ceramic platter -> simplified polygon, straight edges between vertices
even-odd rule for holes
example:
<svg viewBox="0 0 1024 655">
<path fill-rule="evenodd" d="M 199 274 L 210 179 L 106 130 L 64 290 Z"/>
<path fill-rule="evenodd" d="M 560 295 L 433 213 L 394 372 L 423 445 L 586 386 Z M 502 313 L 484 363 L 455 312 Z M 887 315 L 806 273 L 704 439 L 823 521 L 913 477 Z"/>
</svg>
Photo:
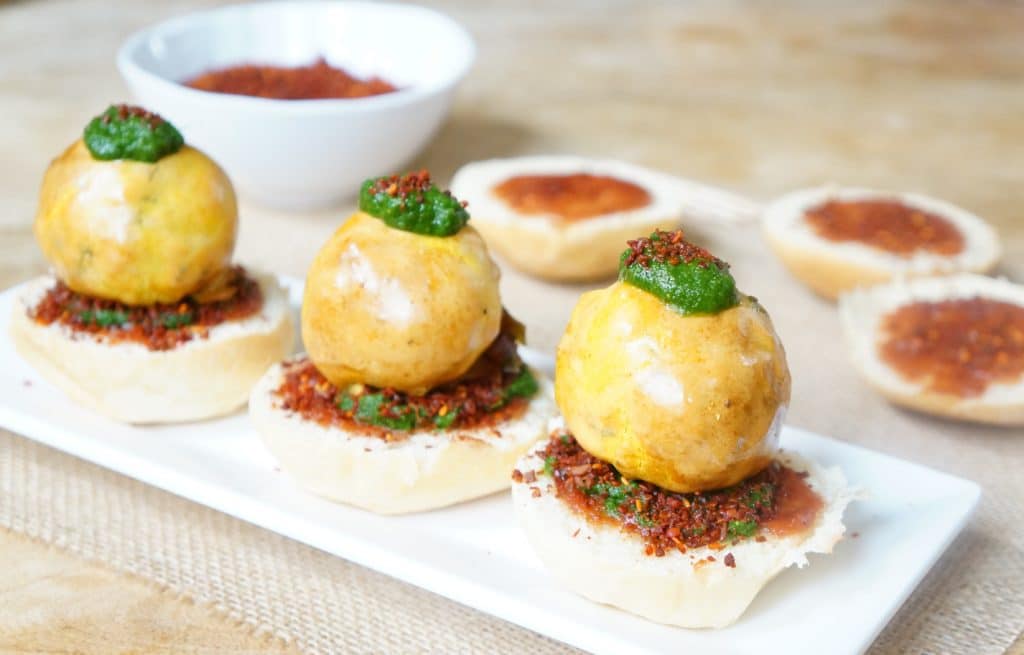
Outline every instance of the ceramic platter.
<svg viewBox="0 0 1024 655">
<path fill-rule="evenodd" d="M 789 426 L 782 433 L 782 447 L 799 451 L 825 465 L 840 465 L 850 482 L 866 490 L 867 498 L 850 506 L 845 517 L 849 535 L 831 556 L 812 555 L 809 568 L 787 570 L 769 584 L 735 626 L 715 631 L 687 630 L 653 624 L 612 608 L 594 604 L 559 588 L 539 563 L 516 526 L 508 494 L 500 494 L 454 507 L 412 516 L 382 517 L 305 494 L 286 476 L 264 450 L 244 413 L 214 421 L 164 427 L 127 427 L 96 416 L 70 402 L 17 355 L 4 328 L 0 341 L 0 426 L 53 447 L 564 642 L 597 653 L 622 654 L 685 653 L 857 653 L 865 650 L 966 522 L 980 495 L 977 484 Z M 9 318 L 17 287 L 0 295 L 0 322 Z M 525 359 L 550 371 L 550 358 L 527 351 Z M 297 303 L 299 283 L 286 280 Z"/>
</svg>

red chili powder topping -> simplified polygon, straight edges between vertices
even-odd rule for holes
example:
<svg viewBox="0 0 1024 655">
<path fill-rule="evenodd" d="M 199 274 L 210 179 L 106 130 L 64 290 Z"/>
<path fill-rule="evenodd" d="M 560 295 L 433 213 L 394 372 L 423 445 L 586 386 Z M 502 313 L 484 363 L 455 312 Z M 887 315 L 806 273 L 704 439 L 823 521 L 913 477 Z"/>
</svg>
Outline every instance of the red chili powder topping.
<svg viewBox="0 0 1024 655">
<path fill-rule="evenodd" d="M 981 395 L 991 383 L 1016 383 L 1024 374 L 1024 306 L 978 297 L 968 299 L 912 303 L 895 310 L 883 319 L 883 337 L 879 345 L 879 351 L 883 359 L 906 379 L 925 384 L 930 391 L 950 394 L 966 398 Z"/>
<path fill-rule="evenodd" d="M 307 66 L 287 67 L 247 64 L 209 71 L 185 82 L 187 86 L 204 91 L 287 100 L 359 98 L 391 93 L 398 90 L 396 86 L 378 77 L 360 79 L 340 68 L 333 67 L 322 58 Z"/>
<path fill-rule="evenodd" d="M 341 390 L 328 381 L 306 357 L 287 363 L 283 382 L 275 392 L 281 408 L 298 413 L 303 418 L 325 426 L 335 426 L 394 441 L 403 440 L 412 429 L 445 429 L 489 427 L 522 415 L 536 389 L 536 381 L 519 358 L 512 333 L 503 331 L 468 372 L 459 379 L 436 388 L 421 396 L 414 396 L 389 388 L 382 389 L 366 385 L 357 385 Z"/>
<path fill-rule="evenodd" d="M 856 241 L 907 258 L 920 250 L 940 255 L 956 255 L 964 250 L 964 236 L 947 218 L 892 200 L 872 200 L 850 201 L 830 200 L 806 211 L 805 218 L 818 235 L 828 240 L 842 242 Z"/>
<path fill-rule="evenodd" d="M 262 310 L 263 298 L 259 284 L 239 266 L 226 271 L 216 282 L 217 289 L 202 301 L 189 296 L 175 304 L 158 304 L 146 306 L 131 306 L 115 301 L 97 298 L 73 291 L 59 280 L 28 313 L 35 321 L 44 325 L 59 323 L 78 333 L 89 334 L 110 342 L 137 342 L 154 351 L 170 350 L 195 338 L 206 338 L 210 328 L 229 321 L 240 320 L 251 316 Z"/>
<path fill-rule="evenodd" d="M 701 268 L 713 264 L 721 269 L 728 269 L 728 264 L 715 257 L 708 251 L 686 240 L 682 230 L 669 231 L 657 230 L 649 236 L 627 241 L 628 252 L 622 266 L 626 267 L 635 264 L 648 268 L 652 262 L 666 263 L 673 266 L 683 263 L 696 262 Z"/>
<path fill-rule="evenodd" d="M 568 221 L 581 220 L 610 213 L 636 209 L 650 204 L 651 196 L 646 189 L 630 182 L 613 177 L 587 174 L 570 174 L 566 175 L 536 175 L 512 177 L 494 187 L 493 191 L 500 199 L 520 213 L 531 215 L 542 214 L 552 214 Z"/>
<path fill-rule="evenodd" d="M 125 120 L 130 117 L 142 118 L 151 128 L 155 128 L 164 123 L 164 119 L 159 115 L 138 106 L 124 104 L 120 104 L 115 106 L 116 114 L 112 115 L 109 113 L 102 114 L 100 121 L 104 124 L 109 124 L 115 117 L 120 120 Z"/>
<path fill-rule="evenodd" d="M 593 522 L 609 523 L 640 536 L 645 543 L 645 554 L 660 557 L 674 549 L 686 554 L 688 549 L 706 547 L 715 550 L 725 550 L 731 544 L 747 538 L 762 540 L 764 531 L 781 536 L 805 532 L 813 526 L 823 506 L 823 501 L 806 483 L 806 473 L 798 472 L 776 461 L 757 474 L 732 487 L 709 492 L 683 493 L 671 492 L 645 481 L 624 479 L 613 466 L 591 455 L 570 434 L 555 432 L 539 455 L 544 458 L 544 467 L 538 471 L 513 471 L 513 481 L 531 483 L 547 475 L 553 479 L 555 494 L 573 510 Z"/>
<path fill-rule="evenodd" d="M 425 168 L 419 171 L 401 176 L 395 175 L 378 178 L 370 188 L 372 194 L 384 194 L 391 197 L 406 198 L 413 196 L 422 202 L 422 195 L 430 189 L 432 185 L 431 176 Z"/>
</svg>

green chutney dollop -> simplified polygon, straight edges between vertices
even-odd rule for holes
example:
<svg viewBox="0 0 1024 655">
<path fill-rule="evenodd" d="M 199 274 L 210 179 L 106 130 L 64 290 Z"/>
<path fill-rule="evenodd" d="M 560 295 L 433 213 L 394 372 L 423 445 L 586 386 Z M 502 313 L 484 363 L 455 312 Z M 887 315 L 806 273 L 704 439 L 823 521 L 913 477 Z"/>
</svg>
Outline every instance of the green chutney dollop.
<svg viewBox="0 0 1024 655">
<path fill-rule="evenodd" d="M 448 191 L 439 189 L 431 180 L 428 172 L 422 171 L 401 176 L 388 176 L 366 180 L 361 187 L 359 201 L 360 210 L 382 220 L 390 227 L 428 236 L 445 237 L 454 235 L 467 223 L 470 217 L 464 205 Z"/>
<path fill-rule="evenodd" d="M 176 152 L 184 145 L 184 138 L 174 126 L 158 115 L 139 107 L 121 104 L 110 106 L 102 113 L 91 120 L 84 129 L 83 141 L 95 160 L 114 160 L 123 159 L 151 163 Z"/>
<path fill-rule="evenodd" d="M 628 247 L 620 256 L 619 279 L 657 297 L 678 313 L 685 315 L 714 314 L 735 306 L 740 302 L 734 279 L 729 272 L 727 264 L 685 239 L 681 230 L 670 232 L 659 230 L 646 237 L 629 241 Z"/>
</svg>

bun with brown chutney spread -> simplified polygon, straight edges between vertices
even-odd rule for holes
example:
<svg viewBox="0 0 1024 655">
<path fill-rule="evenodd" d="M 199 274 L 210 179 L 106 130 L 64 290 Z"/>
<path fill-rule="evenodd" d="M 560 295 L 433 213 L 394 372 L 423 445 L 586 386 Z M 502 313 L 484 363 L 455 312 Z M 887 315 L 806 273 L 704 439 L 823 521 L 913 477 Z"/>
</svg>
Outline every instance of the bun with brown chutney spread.
<svg viewBox="0 0 1024 655">
<path fill-rule="evenodd" d="M 858 188 L 824 187 L 793 192 L 778 199 L 765 208 L 762 225 L 765 238 L 793 275 L 824 297 L 834 299 L 845 291 L 902 277 L 918 277 L 966 272 L 985 273 L 995 267 L 1001 255 L 1001 247 L 995 230 L 978 216 L 946 202 L 918 194 L 889 192 Z"/>
<path fill-rule="evenodd" d="M 469 224 L 465 205 L 434 185 L 426 172 L 368 180 L 361 189 L 359 211 L 348 219 L 322 247 L 308 272 L 302 310 L 302 335 L 308 354 L 274 366 L 252 392 L 250 414 L 265 443 L 287 472 L 313 493 L 381 513 L 413 512 L 447 505 L 508 488 L 508 475 L 516 459 L 543 435 L 555 409 L 550 382 L 522 362 L 517 349 L 525 330 L 502 309 L 498 288 L 499 273 L 478 233 Z"/>
<path fill-rule="evenodd" d="M 47 378 L 79 402 L 114 419 L 134 423 L 190 421 L 229 413 L 244 403 L 254 383 L 268 366 L 290 352 L 295 337 L 285 294 L 274 278 L 250 273 L 230 263 L 237 230 L 237 207 L 232 185 L 221 169 L 203 153 L 186 145 L 174 126 L 142 108 L 120 105 L 110 107 L 87 125 L 82 137 L 51 163 L 44 177 L 33 231 L 54 273 L 26 284 L 13 313 L 10 333 L 19 352 Z"/>
<path fill-rule="evenodd" d="M 452 191 L 473 206 L 474 221 L 490 246 L 512 265 L 529 274 L 558 281 L 583 281 L 612 277 L 616 270 L 615 259 L 624 241 L 633 235 L 678 225 L 682 217 L 683 203 L 679 196 L 678 183 L 665 174 L 623 162 L 570 156 L 536 156 L 475 162 L 460 168 L 452 182 Z"/>
<path fill-rule="evenodd" d="M 763 585 L 788 565 L 805 565 L 808 552 L 830 552 L 845 530 L 840 517 L 852 496 L 840 471 L 778 449 L 778 435 L 790 393 L 790 378 L 784 352 L 767 314 L 755 299 L 739 292 L 725 262 L 687 241 L 681 232 L 658 231 L 630 242 L 620 258 L 620 279 L 609 287 L 582 295 L 557 350 L 555 394 L 564 422 L 555 423 L 549 438 L 520 460 L 513 474 L 513 495 L 518 515 L 537 553 L 559 581 L 585 597 L 624 609 L 654 621 L 687 627 L 721 627 L 736 621 Z"/>
<path fill-rule="evenodd" d="M 853 363 L 869 383 L 896 404 L 935 415 L 997 425 L 1024 426 L 1024 287 L 1007 281 L 973 274 L 961 274 L 951 276 L 905 280 L 854 291 L 839 297 L 839 311 Z"/>
</svg>

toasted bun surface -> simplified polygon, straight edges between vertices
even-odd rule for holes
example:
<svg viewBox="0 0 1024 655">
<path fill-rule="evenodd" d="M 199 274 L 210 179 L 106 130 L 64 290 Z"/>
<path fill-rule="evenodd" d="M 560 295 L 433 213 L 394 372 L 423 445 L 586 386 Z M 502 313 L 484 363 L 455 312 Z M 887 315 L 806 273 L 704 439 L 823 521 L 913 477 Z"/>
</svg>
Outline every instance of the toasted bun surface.
<svg viewBox="0 0 1024 655">
<path fill-rule="evenodd" d="M 807 483 L 824 499 L 824 508 L 812 529 L 804 534 L 769 538 L 764 542 L 747 539 L 718 552 L 706 547 L 666 553 L 663 557 L 645 555 L 643 539 L 609 524 L 593 524 L 556 497 L 551 479 L 539 474 L 534 484 L 524 482 L 513 484 L 512 493 L 517 515 L 540 559 L 562 585 L 591 600 L 611 605 L 656 622 L 690 628 L 719 628 L 735 623 L 762 587 L 787 566 L 806 566 L 808 552 L 830 553 L 845 531 L 841 518 L 847 504 L 856 497 L 838 468 L 824 468 L 793 453 L 782 452 L 779 459 L 795 470 L 809 472 Z M 516 465 L 520 471 L 541 470 L 544 462 L 532 451 Z M 723 561 L 727 553 L 734 554 L 735 568 L 727 567 Z M 701 562 L 709 555 L 715 556 L 715 562 Z M 534 498 L 532 488 L 539 488 L 540 496 Z"/>
<path fill-rule="evenodd" d="M 852 362 L 871 385 L 896 404 L 940 416 L 1000 425 L 1024 425 L 1024 378 L 1010 384 L 1000 383 L 990 384 L 981 395 L 967 398 L 928 390 L 923 383 L 908 380 L 882 360 L 878 350 L 884 318 L 901 306 L 920 301 L 931 302 L 979 297 L 1024 306 L 1024 287 L 1005 280 L 970 274 L 960 274 L 952 276 L 903 280 L 854 291 L 840 296 L 839 311 Z"/>
<path fill-rule="evenodd" d="M 924 276 L 962 272 L 987 272 L 995 266 L 1001 254 L 1001 247 L 996 233 L 990 225 L 975 215 L 947 202 L 919 194 L 887 192 L 869 189 L 828 186 L 798 191 L 782 196 L 767 206 L 763 214 L 762 229 L 767 241 L 792 274 L 822 296 L 834 299 L 842 292 L 858 287 L 884 282 L 899 276 Z M 857 242 L 835 242 L 818 236 L 803 217 L 806 211 L 829 200 L 893 200 L 940 216 L 950 221 L 964 236 L 964 251 L 952 256 L 919 251 L 908 258 Z"/>
<path fill-rule="evenodd" d="M 153 351 L 138 343 L 110 343 L 89 334 L 75 332 L 61 324 L 42 325 L 30 319 L 28 312 L 55 282 L 48 275 L 29 282 L 15 304 L 10 326 L 10 334 L 18 352 L 50 382 L 61 389 L 77 402 L 116 421 L 139 424 L 181 422 L 203 419 L 228 414 L 244 404 L 253 385 L 268 367 L 292 351 L 295 334 L 286 292 L 272 276 L 257 275 L 264 298 L 263 310 L 251 317 L 214 326 L 206 338 L 196 338 L 168 351 Z"/>
<path fill-rule="evenodd" d="M 483 235 L 489 246 L 517 268 L 529 274 L 553 280 L 580 281 L 597 279 L 613 275 L 617 270 L 619 256 L 626 247 L 626 241 L 647 234 L 656 229 L 670 229 L 680 223 L 682 211 L 677 184 L 668 175 L 616 160 L 599 160 L 573 156 L 536 156 L 474 162 L 462 167 L 452 179 L 451 190 L 456 197 L 468 202 L 473 224 Z M 576 173 L 609 176 L 633 183 L 647 190 L 651 197 L 649 205 L 632 210 L 609 213 L 576 221 L 566 221 L 554 215 L 523 215 L 493 194 L 493 188 L 511 177 L 523 175 L 563 175 Z"/>
<path fill-rule="evenodd" d="M 541 373 L 533 371 L 541 387 L 521 416 L 491 426 L 443 431 L 416 430 L 403 440 L 389 442 L 379 437 L 333 426 L 325 427 L 279 407 L 274 393 L 283 380 L 284 367 L 279 364 L 271 368 L 252 391 L 249 407 L 252 420 L 264 443 L 285 470 L 302 486 L 312 493 L 382 514 L 397 514 L 433 509 L 472 499 L 508 488 L 514 463 L 535 441 L 546 434 L 548 422 L 556 413 L 551 382 Z"/>
</svg>

